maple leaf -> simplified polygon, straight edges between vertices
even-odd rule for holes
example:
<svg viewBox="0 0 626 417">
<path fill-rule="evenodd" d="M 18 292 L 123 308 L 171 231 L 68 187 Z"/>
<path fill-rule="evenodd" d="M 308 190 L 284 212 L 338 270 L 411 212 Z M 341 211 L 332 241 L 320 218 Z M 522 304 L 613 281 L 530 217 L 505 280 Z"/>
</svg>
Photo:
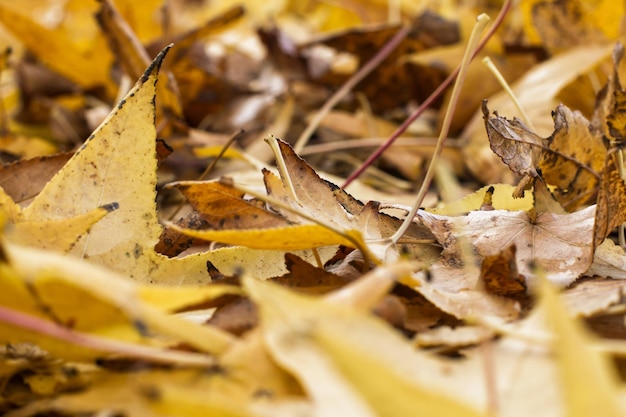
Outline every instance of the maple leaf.
<svg viewBox="0 0 626 417">
<path fill-rule="evenodd" d="M 436 215 L 422 211 L 418 212 L 417 218 L 430 229 L 444 247 L 443 256 L 447 257 L 448 263 L 456 264 L 461 263 L 459 243 L 459 239 L 467 239 L 479 256 L 483 257 L 497 254 L 502 248 L 514 243 L 518 247 L 516 261 L 518 272 L 528 278 L 534 276 L 528 265 L 531 260 L 539 264 L 545 270 L 552 281 L 564 285 L 571 283 L 589 268 L 592 260 L 593 251 L 592 246 L 595 205 L 577 212 L 566 214 L 540 213 L 534 219 L 525 211 L 492 210 L 488 211 L 473 211 L 464 216 L 452 217 Z"/>
</svg>

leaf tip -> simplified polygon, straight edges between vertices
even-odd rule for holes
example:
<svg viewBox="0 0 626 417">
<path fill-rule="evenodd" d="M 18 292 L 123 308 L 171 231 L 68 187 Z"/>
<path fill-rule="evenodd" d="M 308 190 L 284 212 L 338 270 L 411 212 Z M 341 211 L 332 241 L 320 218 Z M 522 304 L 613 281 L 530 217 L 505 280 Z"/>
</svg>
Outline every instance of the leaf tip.
<svg viewBox="0 0 626 417">
<path fill-rule="evenodd" d="M 159 53 L 148 67 L 142 76 L 140 80 L 141 83 L 145 83 L 153 74 L 157 74 L 161 66 L 163 60 L 173 45 L 171 42 L 170 44 L 164 47 Z"/>
</svg>

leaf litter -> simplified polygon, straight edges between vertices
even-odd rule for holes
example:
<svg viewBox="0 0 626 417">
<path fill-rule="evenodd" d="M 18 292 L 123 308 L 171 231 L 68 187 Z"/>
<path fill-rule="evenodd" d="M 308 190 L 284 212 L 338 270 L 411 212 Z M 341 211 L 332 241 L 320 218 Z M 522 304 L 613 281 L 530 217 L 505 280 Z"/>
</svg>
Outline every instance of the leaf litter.
<svg viewBox="0 0 626 417">
<path fill-rule="evenodd" d="M 559 415 L 623 415 L 624 289 L 620 279 L 626 277 L 623 147 L 623 47 L 610 45 L 621 36 L 617 17 L 603 1 L 581 19 L 581 1 L 516 6 L 484 52 L 501 61 L 518 100 L 530 119 L 521 123 L 506 96 L 478 97 L 475 72 L 467 80 L 473 106 L 455 119 L 427 205 L 406 220 L 411 208 L 402 204 L 418 190 L 433 149 L 446 98 L 435 102 L 405 134 L 400 144 L 345 190 L 338 185 L 366 158 L 374 138 L 390 135 L 453 69 L 442 63 L 461 60 L 467 16 L 494 10 L 440 5 L 427 10 L 400 3 L 394 13 L 410 27 L 397 48 L 326 116 L 300 157 L 291 146 L 329 97 L 380 51 L 403 25 L 387 21 L 385 9 L 374 1 L 356 5 L 254 3 L 240 7 L 171 1 L 160 9 L 161 22 L 150 21 L 162 5 L 116 0 L 89 6 L 73 1 L 57 8 L 62 20 L 52 23 L 23 5 L 0 7 L 0 21 L 13 36 L 0 39 L 16 48 L 0 75 L 14 85 L 3 94 L 0 121 L 3 137 L 21 137 L 20 142 L 0 145 L 6 165 L 0 169 L 2 234 L 0 241 L 0 370 L 3 414 L 11 416 L 120 414 L 157 416 L 186 415 L 264 416 L 269 415 Z M 533 65 L 513 70 L 516 52 Z M 404 221 L 410 226 L 398 240 L 394 235 Z M 547 20 L 567 37 L 545 29 Z M 220 154 L 211 171 L 204 168 Z M 451 202 L 449 195 L 468 196 Z"/>
</svg>

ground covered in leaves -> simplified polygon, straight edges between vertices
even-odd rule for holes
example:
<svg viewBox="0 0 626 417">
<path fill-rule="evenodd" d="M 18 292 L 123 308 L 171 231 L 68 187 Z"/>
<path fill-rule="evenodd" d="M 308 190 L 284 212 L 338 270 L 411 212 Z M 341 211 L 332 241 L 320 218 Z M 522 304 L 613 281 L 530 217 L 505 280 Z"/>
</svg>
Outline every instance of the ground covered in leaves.
<svg viewBox="0 0 626 417">
<path fill-rule="evenodd" d="M 0 412 L 7 416 L 489 416 L 626 416 L 626 251 L 626 189 L 623 151 L 626 132 L 624 5 L 605 0 L 434 2 L 404 1 L 231 1 L 25 0 L 0 4 L 0 149 Z"/>
</svg>

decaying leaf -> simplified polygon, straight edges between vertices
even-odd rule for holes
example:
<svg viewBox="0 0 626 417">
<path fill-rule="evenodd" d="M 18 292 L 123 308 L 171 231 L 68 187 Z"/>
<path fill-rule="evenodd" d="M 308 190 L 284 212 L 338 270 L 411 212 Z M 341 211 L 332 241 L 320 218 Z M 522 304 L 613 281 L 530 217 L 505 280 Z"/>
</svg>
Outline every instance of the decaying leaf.
<svg viewBox="0 0 626 417">
<path fill-rule="evenodd" d="M 558 201 L 569 211 L 574 211 L 593 199 L 597 190 L 599 175 L 606 157 L 606 148 L 600 136 L 592 131 L 589 122 L 578 112 L 573 112 L 560 104 L 553 113 L 555 130 L 551 136 L 544 139 L 533 132 L 518 119 L 508 120 L 497 115 L 490 117 L 486 102 L 483 102 L 483 113 L 491 147 L 516 174 L 534 177 L 541 171 L 541 176 L 547 183 L 556 187 L 555 194 Z"/>
<path fill-rule="evenodd" d="M 573 112 L 563 105 L 558 105 L 553 114 L 555 129 L 554 133 L 547 139 L 548 147 L 552 152 L 544 152 L 538 166 L 541 170 L 543 179 L 549 184 L 556 186 L 554 193 L 556 198 L 566 210 L 571 212 L 593 201 L 596 195 L 600 174 L 603 169 L 607 152 L 602 137 L 595 132 L 589 122 L 584 118 L 580 112 Z"/>
<path fill-rule="evenodd" d="M 626 222 L 626 184 L 618 171 L 612 156 L 610 154 L 607 159 L 605 169 L 600 183 L 600 187 L 598 192 L 597 207 L 594 229 L 594 247 L 598 247 L 611 232 L 619 225 Z"/>
<path fill-rule="evenodd" d="M 536 170 L 545 140 L 535 134 L 520 120 L 516 118 L 510 121 L 500 117 L 496 112 L 493 118 L 489 116 L 489 110 L 487 106 L 487 102 L 483 100 L 482 110 L 489 139 L 491 148 L 510 168 L 513 172 L 519 175 L 528 175 L 535 178 L 538 175 Z"/>
<path fill-rule="evenodd" d="M 484 284 L 486 291 L 492 294 L 503 296 L 518 296 L 526 294 L 526 288 L 524 276 L 519 274 L 517 270 L 516 255 L 516 245 L 511 245 L 498 254 L 487 256 L 483 259 L 481 266 L 481 279 Z"/>
<path fill-rule="evenodd" d="M 462 415 L 483 415 L 479 411 L 458 397 L 454 398 L 433 391 L 433 387 L 443 383 L 452 376 L 439 373 L 437 361 L 415 352 L 396 334 L 375 319 L 325 301 L 292 294 L 283 289 L 249 279 L 244 284 L 260 307 L 265 342 L 278 361 L 297 375 L 311 397 L 315 407 L 321 413 L 327 415 L 340 415 L 357 412 L 361 415 L 390 416 L 417 412 L 423 415 L 457 414 Z M 304 360 L 312 366 L 304 368 L 297 366 Z M 378 376 L 375 380 L 371 378 L 372 373 Z"/>
<path fill-rule="evenodd" d="M 540 265 L 549 274 L 550 280 L 561 285 L 567 285 L 589 269 L 593 256 L 592 243 L 595 206 L 591 206 L 585 209 L 569 214 L 540 213 L 532 220 L 528 212 L 522 211 L 511 212 L 503 210 L 481 211 L 472 211 L 465 216 L 455 217 L 440 216 L 421 211 L 417 216 L 420 222 L 426 224 L 444 247 L 443 255 L 448 256 L 447 262 L 453 264 L 463 262 L 459 258 L 459 239 L 467 239 L 480 257 L 497 254 L 504 247 L 514 243 L 518 249 L 516 258 L 518 272 L 531 280 L 533 275 L 528 266 L 528 262 L 533 261 Z"/>
</svg>

